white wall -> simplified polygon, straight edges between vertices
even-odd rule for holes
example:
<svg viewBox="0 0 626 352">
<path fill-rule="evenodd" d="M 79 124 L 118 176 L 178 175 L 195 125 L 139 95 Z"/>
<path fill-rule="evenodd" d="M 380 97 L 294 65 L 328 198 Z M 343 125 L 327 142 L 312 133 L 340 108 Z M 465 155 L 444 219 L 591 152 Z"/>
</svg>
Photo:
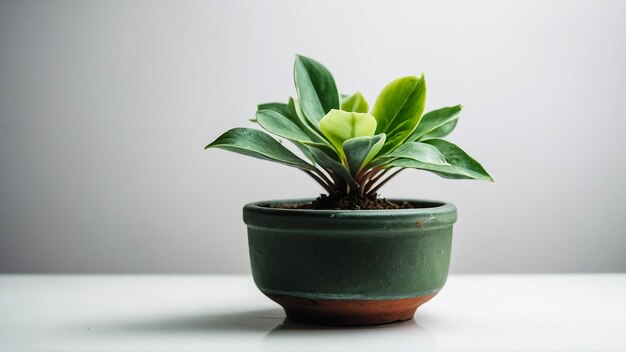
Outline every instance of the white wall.
<svg viewBox="0 0 626 352">
<path fill-rule="evenodd" d="M 241 205 L 254 200 L 316 196 L 321 190 L 301 172 L 218 150 L 202 151 L 203 146 L 229 127 L 246 126 L 258 102 L 281 100 L 295 93 L 290 77 L 295 52 L 316 58 L 332 70 L 342 92 L 362 91 L 371 102 L 387 81 L 404 75 L 426 73 L 429 90 L 427 110 L 462 102 L 467 107 L 455 133 L 449 137 L 479 159 L 496 178 L 496 184 L 445 180 L 426 173 L 405 172 L 384 189 L 384 196 L 441 199 L 455 203 L 460 208 L 453 253 L 452 272 L 588 272 L 625 271 L 626 157 L 624 102 L 626 95 L 626 1 L 427 1 L 222 1 L 199 2 L 109 1 L 5 1 L 0 3 L 0 272 L 172 272 L 232 273 L 249 272 L 245 228 L 241 220 Z"/>
</svg>

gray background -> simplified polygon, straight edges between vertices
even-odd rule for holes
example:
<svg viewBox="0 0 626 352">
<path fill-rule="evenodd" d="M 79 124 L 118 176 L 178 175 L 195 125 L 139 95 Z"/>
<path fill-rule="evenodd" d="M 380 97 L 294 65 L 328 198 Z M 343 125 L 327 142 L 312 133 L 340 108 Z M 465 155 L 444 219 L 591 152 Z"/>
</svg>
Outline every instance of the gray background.
<svg viewBox="0 0 626 352">
<path fill-rule="evenodd" d="M 241 219 L 241 206 L 248 201 L 315 196 L 323 190 L 299 171 L 218 150 L 202 151 L 203 146 L 231 126 L 247 126 L 258 102 L 282 100 L 295 93 L 290 75 L 295 52 L 320 60 L 333 72 L 341 92 L 362 91 L 371 103 L 388 80 L 425 71 L 429 89 L 427 110 L 462 102 L 467 107 L 455 133 L 449 137 L 482 162 L 496 178 L 496 183 L 445 180 L 424 172 L 406 171 L 383 189 L 383 196 L 441 199 L 455 203 L 460 208 L 453 251 L 452 272 L 625 272 L 626 153 L 624 105 L 626 94 L 626 1 L 395 2 L 391 1 L 221 1 L 208 2 L 100 1 L 0 1 L 0 272 L 140 272 L 249 273 L 245 229 Z"/>
</svg>

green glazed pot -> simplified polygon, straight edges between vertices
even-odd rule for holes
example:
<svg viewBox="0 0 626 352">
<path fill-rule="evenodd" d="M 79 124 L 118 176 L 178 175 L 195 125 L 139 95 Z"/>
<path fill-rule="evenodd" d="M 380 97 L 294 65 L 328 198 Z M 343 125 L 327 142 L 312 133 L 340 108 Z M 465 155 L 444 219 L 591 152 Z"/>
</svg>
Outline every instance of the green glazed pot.
<svg viewBox="0 0 626 352">
<path fill-rule="evenodd" d="M 321 210 L 273 208 L 266 206 L 309 202 L 312 200 L 288 200 L 259 202 L 248 204 L 243 208 L 243 216 L 248 228 L 248 239 L 253 278 L 260 291 L 281 305 L 290 319 L 304 322 L 337 325 L 372 325 L 412 319 L 418 306 L 432 298 L 445 284 L 449 267 L 453 224 L 456 220 L 456 208 L 453 204 L 433 201 L 406 200 L 418 208 L 391 210 Z"/>
</svg>

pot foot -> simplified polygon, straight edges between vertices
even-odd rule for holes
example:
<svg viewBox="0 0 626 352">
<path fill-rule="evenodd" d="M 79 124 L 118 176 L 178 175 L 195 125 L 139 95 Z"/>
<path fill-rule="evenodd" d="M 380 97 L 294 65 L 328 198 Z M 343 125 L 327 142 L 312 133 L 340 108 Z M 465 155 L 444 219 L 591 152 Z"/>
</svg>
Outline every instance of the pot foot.
<svg viewBox="0 0 626 352">
<path fill-rule="evenodd" d="M 283 295 L 265 294 L 271 299 L 283 307 L 288 319 L 299 322 L 314 324 L 340 326 L 361 326 L 385 324 L 409 320 L 413 318 L 418 307 L 435 296 L 436 293 L 417 297 L 387 300 L 315 300 Z"/>
</svg>

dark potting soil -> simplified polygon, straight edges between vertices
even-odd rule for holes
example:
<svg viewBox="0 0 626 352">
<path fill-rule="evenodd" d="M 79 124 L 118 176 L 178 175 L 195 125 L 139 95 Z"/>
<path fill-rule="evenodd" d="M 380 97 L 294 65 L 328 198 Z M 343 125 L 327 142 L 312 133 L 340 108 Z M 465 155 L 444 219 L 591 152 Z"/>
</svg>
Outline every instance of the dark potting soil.
<svg viewBox="0 0 626 352">
<path fill-rule="evenodd" d="M 303 204 L 299 203 L 275 205 L 267 205 L 268 207 L 288 209 L 303 209 L 326 210 L 370 210 L 393 209 L 411 209 L 416 207 L 407 202 L 397 203 L 383 198 L 379 198 L 378 195 L 345 195 L 335 194 L 327 195 L 323 194 L 312 202 Z"/>
</svg>

